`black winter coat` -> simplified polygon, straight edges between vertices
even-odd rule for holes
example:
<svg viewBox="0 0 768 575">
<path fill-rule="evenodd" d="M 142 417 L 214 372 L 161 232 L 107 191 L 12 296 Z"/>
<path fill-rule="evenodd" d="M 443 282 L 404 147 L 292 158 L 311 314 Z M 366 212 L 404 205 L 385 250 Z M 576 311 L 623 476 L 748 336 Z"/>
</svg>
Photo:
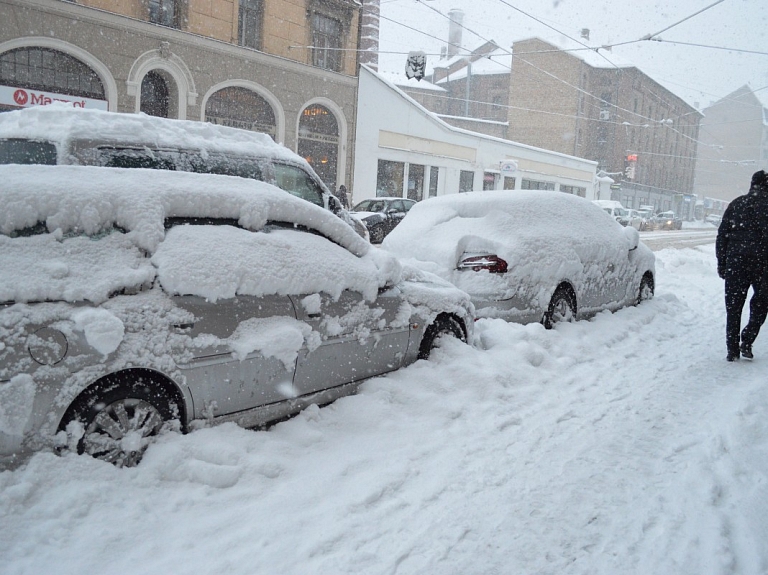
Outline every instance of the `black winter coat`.
<svg viewBox="0 0 768 575">
<path fill-rule="evenodd" d="M 753 278 L 763 274 L 768 274 L 768 187 L 760 185 L 751 188 L 747 194 L 740 196 L 730 203 L 719 226 L 716 242 L 716 253 L 718 265 L 718 273 L 722 278 L 733 273 Z"/>
</svg>

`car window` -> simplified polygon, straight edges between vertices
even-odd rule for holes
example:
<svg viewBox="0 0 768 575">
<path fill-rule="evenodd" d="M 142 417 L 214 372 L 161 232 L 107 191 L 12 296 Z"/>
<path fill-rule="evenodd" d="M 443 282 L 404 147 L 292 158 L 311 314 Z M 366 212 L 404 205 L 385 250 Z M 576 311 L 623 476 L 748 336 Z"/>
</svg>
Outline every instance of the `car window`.
<svg viewBox="0 0 768 575">
<path fill-rule="evenodd" d="M 394 210 L 397 212 L 403 212 L 405 211 L 402 200 L 395 200 L 397 201 L 390 202 L 389 209 L 390 210 Z"/>
<path fill-rule="evenodd" d="M 404 207 L 404 211 L 407 212 L 417 203 L 414 201 L 404 201 L 406 200 L 403 201 Z"/>
<path fill-rule="evenodd" d="M 104 147 L 99 149 L 98 154 L 98 164 L 105 167 L 122 168 L 140 168 L 170 170 L 176 170 L 176 163 L 172 157 L 169 157 L 169 153 L 164 153 L 146 148 L 141 149 L 123 148 Z"/>
<path fill-rule="evenodd" d="M 323 192 L 319 185 L 310 177 L 308 173 L 298 167 L 285 164 L 274 163 L 275 182 L 278 187 L 291 194 L 306 200 L 319 206 L 324 207 Z"/>
<path fill-rule="evenodd" d="M 50 142 L 26 140 L 27 139 L 4 139 L 0 141 L 0 164 L 32 164 L 57 165 L 57 154 L 55 146 Z"/>
</svg>

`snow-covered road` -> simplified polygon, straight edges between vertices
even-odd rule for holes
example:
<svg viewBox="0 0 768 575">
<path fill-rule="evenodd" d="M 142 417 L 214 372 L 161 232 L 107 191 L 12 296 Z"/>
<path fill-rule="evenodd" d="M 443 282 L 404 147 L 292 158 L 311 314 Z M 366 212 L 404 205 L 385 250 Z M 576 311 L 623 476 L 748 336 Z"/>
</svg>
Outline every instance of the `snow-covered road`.
<svg viewBox="0 0 768 575">
<path fill-rule="evenodd" d="M 459 574 L 766 574 L 768 566 L 768 333 L 756 340 L 754 362 L 725 363 L 723 286 L 716 274 L 713 244 L 686 249 L 657 252 L 657 297 L 639 306 L 546 331 L 539 325 L 521 326 L 494 320 L 478 321 L 474 348 L 450 340 L 431 360 L 365 383 L 357 395 L 303 413 L 264 432 L 246 431 L 230 425 L 160 438 L 137 469 L 119 470 L 86 457 L 38 455 L 22 469 L 0 473 L 0 574 L 159 574 Z"/>
</svg>

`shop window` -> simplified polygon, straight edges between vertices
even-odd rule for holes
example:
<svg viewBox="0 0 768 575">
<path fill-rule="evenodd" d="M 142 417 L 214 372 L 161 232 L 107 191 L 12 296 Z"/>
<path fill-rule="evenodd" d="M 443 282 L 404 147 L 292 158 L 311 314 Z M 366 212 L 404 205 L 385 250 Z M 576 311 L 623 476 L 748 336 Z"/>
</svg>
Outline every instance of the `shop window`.
<svg viewBox="0 0 768 575">
<path fill-rule="evenodd" d="M 418 202 L 424 198 L 424 189 L 425 165 L 409 164 L 407 198 Z"/>
<path fill-rule="evenodd" d="M 105 90 L 99 77 L 88 65 L 65 53 L 51 49 L 34 47 L 11 50 L 0 55 L 0 84 L 30 89 L 104 100 Z"/>
<path fill-rule="evenodd" d="M 438 188 L 439 168 L 433 165 L 430 169 L 429 192 L 429 197 L 436 197 L 438 193 Z"/>
<path fill-rule="evenodd" d="M 340 21 L 324 14 L 314 12 L 311 16 L 312 54 L 312 64 L 317 67 L 339 72 L 342 68 L 342 59 L 343 54 L 340 50 L 342 46 L 342 25 Z"/>
<path fill-rule="evenodd" d="M 377 197 L 402 197 L 402 193 L 404 180 L 405 164 L 401 162 L 382 160 L 378 160 L 376 194 Z"/>
<path fill-rule="evenodd" d="M 555 182 L 549 182 L 526 179 L 522 179 L 521 184 L 521 189 L 526 190 L 555 190 Z"/>
<path fill-rule="evenodd" d="M 492 172 L 485 172 L 483 176 L 483 190 L 495 190 L 497 187 L 497 183 L 500 175 Z"/>
<path fill-rule="evenodd" d="M 158 72 L 150 71 L 144 77 L 141 84 L 140 111 L 153 116 L 169 118 L 170 92 L 168 86 L 165 80 Z"/>
<path fill-rule="evenodd" d="M 584 197 L 586 196 L 586 188 L 584 187 L 564 185 L 560 185 L 560 191 L 562 192 Z M 627 205 L 629 204 L 624 204 Z"/>
<path fill-rule="evenodd" d="M 505 176 L 503 182 L 503 189 L 506 190 L 514 190 L 516 185 L 516 178 L 512 177 Z"/>
<path fill-rule="evenodd" d="M 246 88 L 233 86 L 224 88 L 211 95 L 206 103 L 205 110 L 205 120 L 212 123 L 269 134 L 272 138 L 276 140 L 276 121 L 274 112 L 271 106 L 265 99 L 255 92 Z"/>
<path fill-rule="evenodd" d="M 152 23 L 175 28 L 179 28 L 179 11 L 178 0 L 148 0 L 149 20 Z"/>
<path fill-rule="evenodd" d="M 474 183 L 474 171 L 465 171 L 460 171 L 459 192 L 461 193 L 473 191 Z"/>
<path fill-rule="evenodd" d="M 336 118 L 328 108 L 320 105 L 312 105 L 303 110 L 299 122 L 299 135 L 297 153 L 307 160 L 321 179 L 331 191 L 336 189 L 338 155 L 339 143 L 339 130 Z"/>
<path fill-rule="evenodd" d="M 238 36 L 240 45 L 255 49 L 261 49 L 262 37 L 263 13 L 263 0 L 240 0 L 239 5 Z"/>
</svg>

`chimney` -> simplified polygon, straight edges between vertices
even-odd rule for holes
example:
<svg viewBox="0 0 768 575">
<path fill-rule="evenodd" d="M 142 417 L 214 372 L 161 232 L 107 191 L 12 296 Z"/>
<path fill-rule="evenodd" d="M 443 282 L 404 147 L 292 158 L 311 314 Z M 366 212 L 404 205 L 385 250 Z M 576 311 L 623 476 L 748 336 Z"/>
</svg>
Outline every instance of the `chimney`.
<svg viewBox="0 0 768 575">
<path fill-rule="evenodd" d="M 462 42 L 462 26 L 464 15 L 464 11 L 457 9 L 453 9 L 448 12 L 449 20 L 448 42 L 447 51 L 447 57 L 450 59 L 458 53 Z"/>
<path fill-rule="evenodd" d="M 581 31 L 581 38 L 586 40 L 588 41 L 590 37 L 590 29 L 586 28 L 582 28 Z"/>
<path fill-rule="evenodd" d="M 378 71 L 379 29 L 380 7 L 380 0 L 363 0 L 362 5 L 362 10 L 359 45 L 359 63 L 368 65 L 374 70 Z"/>
</svg>

